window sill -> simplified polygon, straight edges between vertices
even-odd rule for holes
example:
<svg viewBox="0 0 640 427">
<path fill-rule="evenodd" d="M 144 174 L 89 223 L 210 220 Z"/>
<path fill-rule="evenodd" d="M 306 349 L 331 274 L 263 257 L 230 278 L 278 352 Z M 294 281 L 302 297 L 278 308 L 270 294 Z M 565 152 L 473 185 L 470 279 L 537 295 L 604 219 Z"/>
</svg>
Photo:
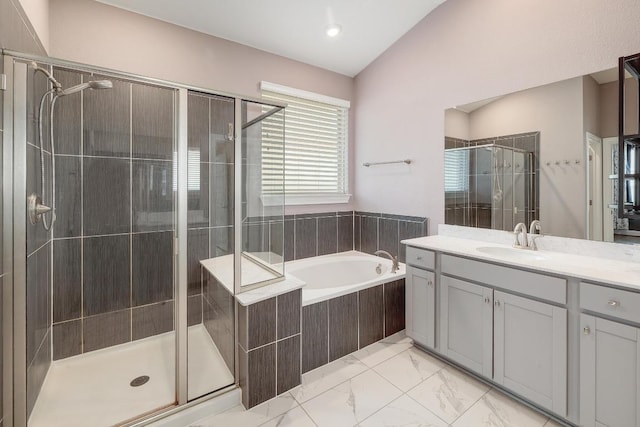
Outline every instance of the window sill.
<svg viewBox="0 0 640 427">
<path fill-rule="evenodd" d="M 348 203 L 351 197 L 351 194 L 298 194 L 294 195 L 288 195 L 284 196 L 280 195 L 261 195 L 260 197 L 264 206 L 276 206 L 283 205 L 283 201 L 286 206 L 325 204 L 339 204 Z"/>
</svg>

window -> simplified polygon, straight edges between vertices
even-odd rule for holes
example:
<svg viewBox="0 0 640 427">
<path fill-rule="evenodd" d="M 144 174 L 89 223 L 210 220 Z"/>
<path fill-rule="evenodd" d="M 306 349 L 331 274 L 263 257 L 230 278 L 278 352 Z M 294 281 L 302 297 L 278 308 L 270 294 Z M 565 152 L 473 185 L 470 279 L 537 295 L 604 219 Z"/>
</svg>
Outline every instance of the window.
<svg viewBox="0 0 640 427">
<path fill-rule="evenodd" d="M 348 185 L 347 155 L 348 151 L 348 115 L 350 103 L 347 101 L 269 83 L 263 81 L 261 85 L 263 98 L 268 101 L 274 101 L 287 104 L 284 127 L 285 134 L 284 172 L 285 198 L 286 204 L 345 203 L 349 200 Z M 269 196 L 274 196 L 276 191 L 269 183 L 282 178 L 282 157 L 279 161 L 269 156 L 270 121 L 280 121 L 284 118 L 280 115 L 274 115 L 264 120 L 262 131 L 264 144 L 262 150 L 262 191 L 263 199 L 267 205 Z M 281 121 L 272 125 L 281 125 Z"/>
<path fill-rule="evenodd" d="M 445 150 L 445 193 L 464 192 L 469 190 L 469 150 L 462 150 L 453 149 L 449 150 Z"/>
</svg>

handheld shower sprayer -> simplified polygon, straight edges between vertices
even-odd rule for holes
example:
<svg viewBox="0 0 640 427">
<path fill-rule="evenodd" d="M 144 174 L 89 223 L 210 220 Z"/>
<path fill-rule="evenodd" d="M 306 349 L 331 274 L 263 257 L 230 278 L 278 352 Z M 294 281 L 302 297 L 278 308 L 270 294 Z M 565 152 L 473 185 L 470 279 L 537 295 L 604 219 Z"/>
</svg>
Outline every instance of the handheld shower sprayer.
<svg viewBox="0 0 640 427">
<path fill-rule="evenodd" d="M 57 95 L 62 96 L 70 95 L 87 89 L 97 90 L 102 89 L 109 89 L 113 87 L 113 83 L 109 80 L 97 80 L 95 81 L 91 81 L 74 86 L 60 91 Z"/>
<path fill-rule="evenodd" d="M 57 99 L 69 95 L 88 89 L 108 89 L 113 87 L 113 83 L 109 80 L 97 80 L 79 84 L 63 90 L 62 86 L 47 69 L 41 67 L 35 62 L 31 62 L 30 66 L 37 72 L 43 73 L 51 84 L 52 87 L 44 93 L 40 101 L 40 105 L 38 119 L 39 141 L 40 160 L 41 172 L 41 187 L 42 197 L 32 193 L 28 198 L 28 208 L 29 220 L 34 225 L 42 219 L 43 225 L 47 232 L 51 229 L 56 219 L 55 210 L 56 201 L 55 194 L 55 165 L 56 161 L 53 126 L 54 111 Z M 45 195 L 45 169 L 43 131 L 43 113 L 46 99 L 49 98 L 49 139 L 50 143 L 52 184 L 51 189 L 51 206 L 44 205 Z M 51 218 L 49 223 L 44 215 L 51 212 Z"/>
</svg>

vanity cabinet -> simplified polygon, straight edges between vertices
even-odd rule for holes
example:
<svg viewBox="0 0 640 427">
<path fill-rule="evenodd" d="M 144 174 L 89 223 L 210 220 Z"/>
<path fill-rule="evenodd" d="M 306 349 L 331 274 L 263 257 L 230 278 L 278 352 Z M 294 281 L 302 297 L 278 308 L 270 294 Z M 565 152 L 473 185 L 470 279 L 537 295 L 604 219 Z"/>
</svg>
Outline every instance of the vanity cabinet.
<svg viewBox="0 0 640 427">
<path fill-rule="evenodd" d="M 435 346 L 435 278 L 433 272 L 411 267 L 407 267 L 406 276 L 406 285 L 405 289 L 406 295 L 406 335 L 410 337 L 417 343 L 432 350 Z"/>
<path fill-rule="evenodd" d="M 442 354 L 454 361 L 490 379 L 493 374 L 493 347 L 493 289 L 446 276 L 441 276 L 440 285 L 441 298 L 440 327 L 440 350 Z"/>
<path fill-rule="evenodd" d="M 585 427 L 640 427 L 640 329 L 631 326 L 589 315 L 581 314 L 581 324 L 580 361 L 580 424 Z"/>
<path fill-rule="evenodd" d="M 640 427 L 640 329 L 632 325 L 640 320 L 640 294 L 593 284 L 581 283 L 580 290 L 580 309 L 596 313 L 596 315 L 581 313 L 580 321 L 580 424 L 585 427 Z M 602 315 L 615 318 L 617 321 L 604 319 Z"/>
<path fill-rule="evenodd" d="M 434 253 L 430 251 L 408 247 L 407 252 L 406 284 L 405 288 L 406 296 L 406 335 L 410 337 L 421 346 L 431 349 L 435 348 L 435 273 L 431 271 L 434 267 Z"/>
<path fill-rule="evenodd" d="M 440 278 L 440 315 L 439 319 L 440 351 L 443 355 L 473 371 L 509 389 L 523 397 L 562 416 L 567 415 L 567 312 L 565 308 L 495 289 L 509 286 L 500 279 L 484 285 L 443 274 Z M 443 273 L 463 275 L 472 280 L 476 277 L 474 270 L 477 262 L 460 258 L 448 261 L 449 266 L 456 265 L 456 270 L 449 269 L 443 262 Z M 507 276 L 517 280 L 520 272 L 528 280 L 530 273 L 511 268 Z M 483 269 L 495 267 L 501 269 L 505 267 L 486 264 Z M 519 289 L 523 286 L 520 280 L 515 286 Z M 559 296 L 554 291 L 550 296 Z M 566 287 L 566 283 L 558 283 Z"/>
<path fill-rule="evenodd" d="M 567 310 L 563 308 L 499 291 L 494 291 L 494 324 L 494 369 L 493 380 L 520 395 L 560 415 L 566 415 L 567 405 Z"/>
</svg>

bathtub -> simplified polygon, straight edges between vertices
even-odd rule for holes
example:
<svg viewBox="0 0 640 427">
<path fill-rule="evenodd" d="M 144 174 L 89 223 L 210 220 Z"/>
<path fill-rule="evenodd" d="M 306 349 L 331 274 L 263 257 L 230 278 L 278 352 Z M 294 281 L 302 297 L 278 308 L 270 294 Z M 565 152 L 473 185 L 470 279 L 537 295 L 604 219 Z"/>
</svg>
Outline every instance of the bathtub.
<svg viewBox="0 0 640 427">
<path fill-rule="evenodd" d="M 307 283 L 302 289 L 302 305 L 305 306 L 365 289 L 404 278 L 406 270 L 405 265 L 401 263 L 398 272 L 391 273 L 392 262 L 388 259 L 356 251 L 339 253 L 314 257 L 285 263 L 285 272 Z M 380 274 L 376 270 L 376 266 L 380 266 Z"/>
</svg>

